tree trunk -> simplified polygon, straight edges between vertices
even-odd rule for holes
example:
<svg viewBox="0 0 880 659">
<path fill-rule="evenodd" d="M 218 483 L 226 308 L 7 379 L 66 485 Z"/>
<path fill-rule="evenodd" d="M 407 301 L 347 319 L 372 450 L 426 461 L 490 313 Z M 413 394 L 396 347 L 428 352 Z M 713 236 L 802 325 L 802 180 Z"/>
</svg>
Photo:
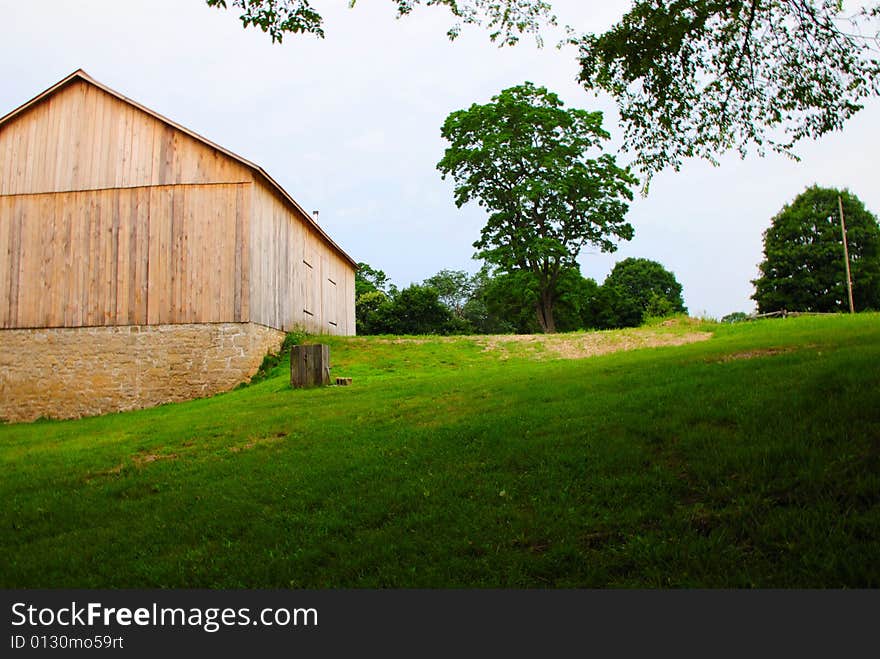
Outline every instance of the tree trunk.
<svg viewBox="0 0 880 659">
<path fill-rule="evenodd" d="M 550 291 L 542 291 L 537 306 L 537 318 L 541 328 L 544 333 L 556 333 L 555 320 L 553 314 L 553 299 Z"/>
<path fill-rule="evenodd" d="M 324 344 L 317 345 L 298 345 L 292 347 L 290 363 L 291 371 L 291 387 L 298 388 L 328 385 L 330 380 L 330 369 L 329 346 Z"/>
</svg>

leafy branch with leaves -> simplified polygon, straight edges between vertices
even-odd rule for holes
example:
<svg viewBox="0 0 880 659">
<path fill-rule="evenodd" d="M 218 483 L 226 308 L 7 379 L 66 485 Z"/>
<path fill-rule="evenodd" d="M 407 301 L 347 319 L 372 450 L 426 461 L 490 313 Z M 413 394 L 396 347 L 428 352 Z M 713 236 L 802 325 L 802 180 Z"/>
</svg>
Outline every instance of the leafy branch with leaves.
<svg viewBox="0 0 880 659">
<path fill-rule="evenodd" d="M 645 186 L 655 174 L 667 168 L 678 169 L 687 158 L 703 158 L 715 163 L 719 155 L 734 149 L 743 156 L 753 149 L 762 155 L 769 150 L 796 158 L 795 144 L 806 138 L 816 138 L 839 129 L 863 106 L 864 99 L 880 95 L 880 3 L 848 11 L 841 0 L 633 0 L 630 10 L 605 33 L 570 37 L 566 42 L 579 47 L 580 81 L 587 90 L 608 92 L 617 103 L 624 130 L 624 149 L 635 154 L 634 166 L 642 172 Z M 492 41 L 512 46 L 524 35 L 533 35 L 540 43 L 542 31 L 558 22 L 549 3 L 544 0 L 393 0 L 399 17 L 412 13 L 417 6 L 444 6 L 457 21 L 447 32 L 454 39 L 465 25 L 479 25 L 487 30 Z M 244 26 L 258 26 L 279 43 L 286 33 L 308 33 L 324 37 L 322 18 L 307 0 L 229 0 L 229 4 L 241 10 Z M 209 6 L 227 7 L 227 0 L 206 0 Z"/>
<path fill-rule="evenodd" d="M 518 42 L 522 35 L 533 35 L 540 45 L 541 41 L 540 29 L 545 25 L 555 25 L 556 21 L 550 10 L 550 4 L 542 0 L 391 0 L 396 6 L 398 18 L 411 14 L 417 6 L 445 6 L 457 22 L 450 27 L 447 33 L 450 39 L 458 38 L 463 25 L 477 25 L 489 30 L 491 40 L 504 45 L 512 45 Z M 273 42 L 282 42 L 286 33 L 307 33 L 321 38 L 325 36 L 322 16 L 313 9 L 309 0 L 229 0 L 229 4 L 242 11 L 240 18 L 245 27 L 258 27 L 269 34 Z M 228 8 L 227 0 L 205 0 L 210 7 Z M 349 8 L 354 8 L 357 0 L 349 0 Z"/>
<path fill-rule="evenodd" d="M 717 155 L 735 148 L 743 157 L 754 146 L 762 156 L 767 149 L 792 156 L 795 143 L 805 138 L 816 138 L 839 128 L 862 107 L 862 99 L 880 94 L 880 68 L 876 35 L 867 31 L 878 14 L 877 6 L 846 17 L 840 0 L 636 0 L 628 13 L 605 34 L 584 36 L 576 41 L 580 48 L 581 81 L 586 88 L 606 91 L 616 99 L 624 129 L 624 149 L 638 153 L 636 164 L 648 177 L 668 167 L 678 170 L 685 158 L 699 157 L 716 163 Z"/>
</svg>

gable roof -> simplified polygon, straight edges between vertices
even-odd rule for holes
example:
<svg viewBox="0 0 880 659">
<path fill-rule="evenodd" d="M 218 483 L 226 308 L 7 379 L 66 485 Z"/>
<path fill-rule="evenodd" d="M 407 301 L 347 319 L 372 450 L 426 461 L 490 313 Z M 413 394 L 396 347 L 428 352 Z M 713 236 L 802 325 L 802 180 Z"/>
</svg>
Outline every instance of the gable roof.
<svg viewBox="0 0 880 659">
<path fill-rule="evenodd" d="M 317 231 L 324 241 L 353 266 L 357 268 L 357 262 L 338 245 L 330 237 L 304 209 L 260 166 L 222 147 L 189 129 L 146 107 L 95 80 L 82 69 L 78 69 L 45 91 L 0 118 L 0 127 L 53 95 L 75 81 L 82 81 L 99 89 L 119 100 L 151 116 L 163 123 L 179 131 L 234 160 L 252 171 L 258 179 L 261 179 L 290 206 L 301 214 L 312 228 Z"/>
</svg>

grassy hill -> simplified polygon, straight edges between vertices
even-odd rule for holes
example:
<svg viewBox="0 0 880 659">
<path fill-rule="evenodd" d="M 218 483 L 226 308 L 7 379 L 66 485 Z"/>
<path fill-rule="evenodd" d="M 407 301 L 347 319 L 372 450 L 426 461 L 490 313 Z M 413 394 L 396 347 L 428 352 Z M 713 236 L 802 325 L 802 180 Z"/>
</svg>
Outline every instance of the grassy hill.
<svg viewBox="0 0 880 659">
<path fill-rule="evenodd" d="M 684 321 L 637 330 L 543 338 L 329 338 L 334 375 L 354 377 L 353 386 L 304 391 L 288 389 L 286 360 L 256 384 L 214 398 L 91 419 L 0 426 L 0 587 L 701 587 L 880 586 L 880 314 L 766 321 L 730 326 Z"/>
</svg>

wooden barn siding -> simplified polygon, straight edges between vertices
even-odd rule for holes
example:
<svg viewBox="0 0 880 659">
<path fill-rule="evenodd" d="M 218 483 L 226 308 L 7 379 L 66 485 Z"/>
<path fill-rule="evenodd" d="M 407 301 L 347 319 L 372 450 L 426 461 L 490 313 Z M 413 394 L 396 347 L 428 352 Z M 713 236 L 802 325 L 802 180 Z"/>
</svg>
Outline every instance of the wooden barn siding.
<svg viewBox="0 0 880 659">
<path fill-rule="evenodd" d="M 0 328 L 66 327 L 248 321 L 248 292 L 247 215 L 250 204 L 250 184 L 145 187 L 31 195 L 0 196 Z"/>
<path fill-rule="evenodd" d="M 0 328 L 252 321 L 282 330 L 301 326 L 316 333 L 354 334 L 354 270 L 323 239 L 245 165 L 84 81 L 75 81 L 0 127 Z"/>
<path fill-rule="evenodd" d="M 148 114 L 83 81 L 75 81 L 0 127 L 0 195 L 9 195 L 162 185 L 252 182 L 253 173 L 242 164 Z"/>
<path fill-rule="evenodd" d="M 273 192 L 260 183 L 255 183 L 251 216 L 250 247 L 251 271 L 250 276 L 251 318 L 253 322 L 288 331 L 297 327 L 316 333 L 350 335 L 355 334 L 354 315 L 354 271 L 351 265 L 326 244 L 315 230 Z"/>
</svg>

